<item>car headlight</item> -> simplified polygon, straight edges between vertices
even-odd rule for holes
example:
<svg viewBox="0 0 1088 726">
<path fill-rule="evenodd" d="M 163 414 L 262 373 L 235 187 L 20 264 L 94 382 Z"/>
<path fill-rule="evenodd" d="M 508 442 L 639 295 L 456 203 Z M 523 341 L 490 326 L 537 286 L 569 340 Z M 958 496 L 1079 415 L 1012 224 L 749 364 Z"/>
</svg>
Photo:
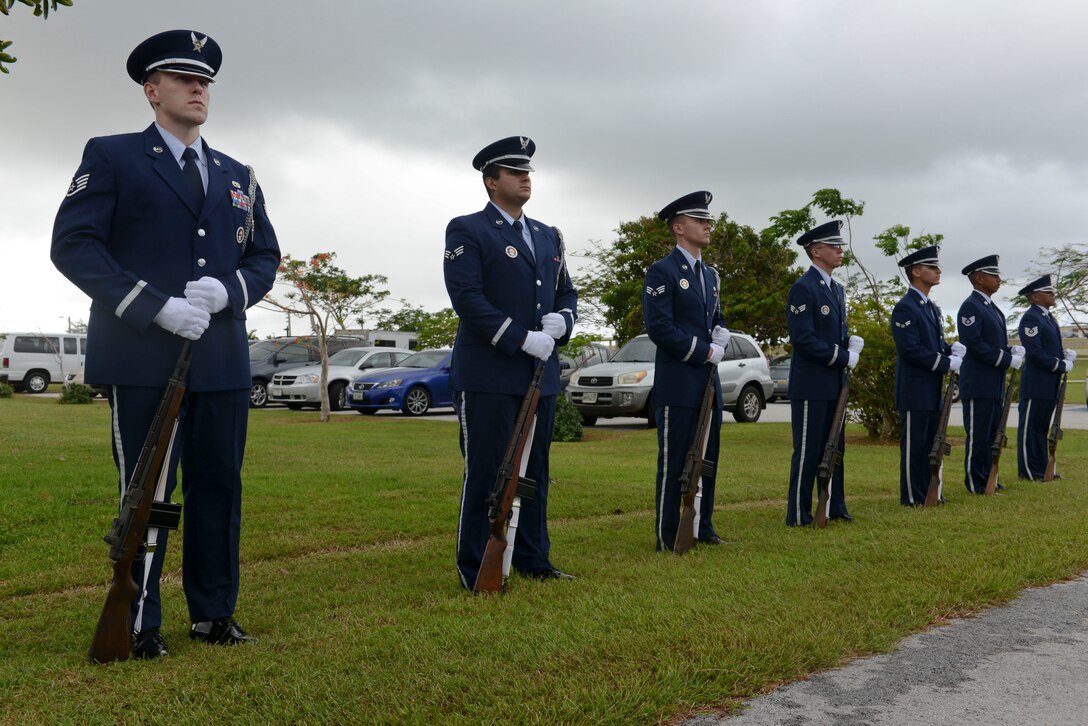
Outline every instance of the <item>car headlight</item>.
<svg viewBox="0 0 1088 726">
<path fill-rule="evenodd" d="M 579 385 L 579 374 L 575 372 L 569 379 L 569 384 L 575 386 Z"/>
<path fill-rule="evenodd" d="M 648 371 L 642 370 L 621 374 L 616 379 L 617 384 L 622 385 L 634 385 L 639 383 L 648 375 Z"/>
<path fill-rule="evenodd" d="M 403 378 L 394 378 L 383 382 L 376 385 L 374 389 L 385 389 L 392 388 L 400 386 L 403 382 Z"/>
<path fill-rule="evenodd" d="M 310 374 L 306 374 L 300 375 L 296 377 L 296 383 L 317 383 L 320 379 L 320 375 L 312 373 Z"/>
</svg>

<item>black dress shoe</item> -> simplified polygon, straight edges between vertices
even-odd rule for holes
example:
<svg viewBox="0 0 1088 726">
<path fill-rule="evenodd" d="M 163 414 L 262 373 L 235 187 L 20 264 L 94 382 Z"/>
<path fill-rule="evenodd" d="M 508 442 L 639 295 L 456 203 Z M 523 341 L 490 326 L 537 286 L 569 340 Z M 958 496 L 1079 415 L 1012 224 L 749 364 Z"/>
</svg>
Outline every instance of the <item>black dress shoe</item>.
<svg viewBox="0 0 1088 726">
<path fill-rule="evenodd" d="M 161 635 L 159 628 L 155 628 L 134 634 L 132 639 L 131 652 L 133 658 L 144 659 L 155 659 L 167 656 L 168 652 L 165 642 Z"/>
<path fill-rule="evenodd" d="M 1006 488 L 1000 482 L 996 482 L 996 491 L 1004 491 Z"/>
<path fill-rule="evenodd" d="M 225 645 L 232 645 L 256 640 L 253 636 L 248 635 L 234 620 L 232 616 L 209 621 L 201 622 L 193 624 L 189 634 L 190 639 L 197 640 L 212 644 Z"/>
<path fill-rule="evenodd" d="M 698 541 L 699 543 L 711 545 L 719 545 L 724 544 L 724 540 L 723 540 L 717 535 L 715 534 L 707 538 L 699 538 Z"/>
<path fill-rule="evenodd" d="M 829 519 L 834 520 L 838 520 L 843 521 L 851 524 L 854 520 L 852 516 L 848 514 L 843 514 L 841 515 L 835 515 L 830 517 Z"/>
<path fill-rule="evenodd" d="M 530 577 L 534 579 L 546 580 L 550 579 L 571 580 L 576 580 L 575 576 L 563 572 L 553 566 L 548 568 L 528 575 Z"/>
</svg>

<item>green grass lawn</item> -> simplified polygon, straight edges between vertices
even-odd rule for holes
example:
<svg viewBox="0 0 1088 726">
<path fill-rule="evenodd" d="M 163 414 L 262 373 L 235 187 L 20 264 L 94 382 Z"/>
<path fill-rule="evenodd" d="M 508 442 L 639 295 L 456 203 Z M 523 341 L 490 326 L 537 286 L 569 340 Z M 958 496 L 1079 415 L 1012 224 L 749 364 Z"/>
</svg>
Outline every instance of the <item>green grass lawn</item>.
<svg viewBox="0 0 1088 726">
<path fill-rule="evenodd" d="M 715 526 L 728 545 L 698 548 L 682 558 L 653 552 L 653 475 L 657 447 L 654 431 L 588 429 L 586 442 L 554 445 L 550 505 L 554 563 L 580 579 L 545 583 L 515 577 L 506 596 L 475 598 L 460 589 L 453 564 L 461 469 L 455 423 L 341 415 L 323 426 L 314 412 L 260 411 L 252 414 L 245 480 L 241 591 L 237 619 L 260 641 L 231 649 L 189 642 L 177 545 L 168 554 L 163 584 L 164 632 L 172 655 L 164 661 L 90 666 L 83 659 L 111 576 L 104 536 L 115 512 L 106 405 L 61 406 L 53 399 L 22 396 L 0 402 L 0 723 L 192 722 L 197 723 L 652 723 L 703 710 L 730 708 L 741 699 L 861 654 L 891 650 L 905 635 L 1010 598 L 1025 587 L 1062 580 L 1088 569 L 1082 516 L 1088 506 L 1088 432 L 1067 430 L 1060 454 L 1061 482 L 1017 483 L 1014 449 L 1001 462 L 1006 495 L 973 498 L 962 488 L 962 429 L 947 463 L 949 505 L 933 510 L 907 510 L 898 506 L 898 448 L 860 440 L 852 427 L 846 458 L 848 503 L 857 522 L 820 531 L 784 527 L 791 433 L 787 424 L 726 425 Z"/>
</svg>

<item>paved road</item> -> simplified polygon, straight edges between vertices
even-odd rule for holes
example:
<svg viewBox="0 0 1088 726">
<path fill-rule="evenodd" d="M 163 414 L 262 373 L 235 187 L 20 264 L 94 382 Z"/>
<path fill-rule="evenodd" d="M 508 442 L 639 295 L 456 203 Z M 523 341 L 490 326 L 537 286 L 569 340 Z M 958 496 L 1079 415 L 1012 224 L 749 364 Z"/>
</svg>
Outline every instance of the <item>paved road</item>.
<svg viewBox="0 0 1088 726">
<path fill-rule="evenodd" d="M 823 672 L 747 702 L 744 712 L 736 716 L 702 716 L 685 721 L 683 726 L 834 726 L 914 724 L 983 726 L 1034 724 L 1088 724 L 1088 590 L 1088 579 L 1083 575 L 1074 580 L 1045 588 L 1028 590 L 1013 603 L 906 639 L 894 653 L 859 659 L 840 669 Z"/>
</svg>

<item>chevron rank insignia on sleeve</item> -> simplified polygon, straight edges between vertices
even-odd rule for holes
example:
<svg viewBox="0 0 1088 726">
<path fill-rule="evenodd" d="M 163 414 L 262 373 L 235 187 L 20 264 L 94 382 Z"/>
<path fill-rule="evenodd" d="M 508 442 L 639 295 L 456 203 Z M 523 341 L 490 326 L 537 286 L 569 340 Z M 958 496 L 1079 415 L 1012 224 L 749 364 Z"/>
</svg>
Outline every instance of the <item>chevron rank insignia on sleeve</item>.
<svg viewBox="0 0 1088 726">
<path fill-rule="evenodd" d="M 1035 337 L 1038 333 L 1039 329 L 1037 325 L 1036 327 L 1025 327 L 1024 332 L 1025 336 L 1030 337 Z"/>
<path fill-rule="evenodd" d="M 799 306 L 790 305 L 791 312 L 795 314 L 799 314 L 805 311 L 807 307 L 807 304 L 803 304 Z"/>
<path fill-rule="evenodd" d="M 964 326 L 968 327 L 974 324 L 976 318 L 975 316 L 965 317 L 967 316 L 961 318 L 962 322 Z"/>
<path fill-rule="evenodd" d="M 448 260 L 453 260 L 462 254 L 464 250 L 464 246 L 462 245 L 452 250 L 446 250 L 444 253 L 445 258 Z"/>
<path fill-rule="evenodd" d="M 69 189 L 67 190 L 66 197 L 71 197 L 82 191 L 88 186 L 90 175 L 88 172 L 78 177 L 75 177 L 71 183 Z"/>
<path fill-rule="evenodd" d="M 908 319 L 904 322 L 901 323 L 897 321 L 895 323 L 896 327 L 903 328 L 909 327 L 912 321 Z"/>
<path fill-rule="evenodd" d="M 656 288 L 650 286 L 646 286 L 645 291 L 648 295 L 657 297 L 656 296 L 664 293 L 667 288 L 663 285 Z"/>
</svg>

